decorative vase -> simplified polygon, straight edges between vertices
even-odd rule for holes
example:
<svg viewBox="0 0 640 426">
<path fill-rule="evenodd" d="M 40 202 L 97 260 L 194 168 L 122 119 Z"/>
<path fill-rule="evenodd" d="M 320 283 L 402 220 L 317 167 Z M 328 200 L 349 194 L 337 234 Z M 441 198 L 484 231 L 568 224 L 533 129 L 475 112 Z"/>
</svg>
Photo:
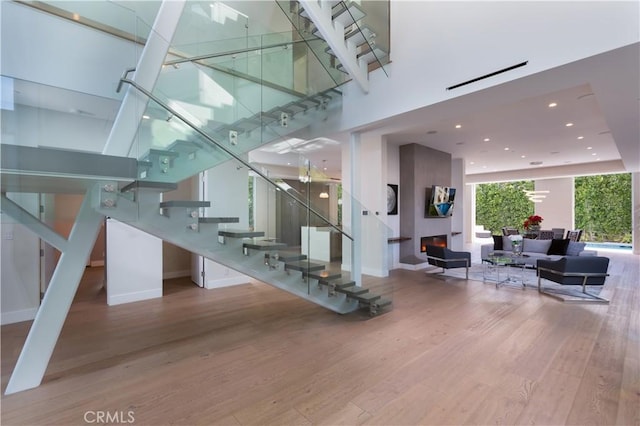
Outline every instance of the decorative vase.
<svg viewBox="0 0 640 426">
<path fill-rule="evenodd" d="M 518 256 L 522 253 L 522 245 L 523 244 L 519 243 L 512 242 L 512 251 L 513 255 Z"/>
<path fill-rule="evenodd" d="M 528 228 L 529 233 L 537 235 L 539 233 L 540 229 L 540 225 L 539 224 L 537 225 L 529 225 L 529 230 Z"/>
</svg>

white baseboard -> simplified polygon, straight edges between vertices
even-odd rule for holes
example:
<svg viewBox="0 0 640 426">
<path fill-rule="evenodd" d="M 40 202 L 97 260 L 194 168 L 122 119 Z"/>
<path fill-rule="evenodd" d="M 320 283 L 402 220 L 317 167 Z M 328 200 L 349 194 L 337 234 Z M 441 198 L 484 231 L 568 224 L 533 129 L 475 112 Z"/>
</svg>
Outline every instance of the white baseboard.
<svg viewBox="0 0 640 426">
<path fill-rule="evenodd" d="M 427 261 L 423 263 L 417 264 L 413 264 L 399 263 L 398 266 L 399 269 L 402 269 L 415 271 L 424 269 L 430 266 Z"/>
<path fill-rule="evenodd" d="M 388 277 L 388 271 L 382 269 L 378 269 L 362 267 L 362 273 L 368 275 L 376 277 Z"/>
<path fill-rule="evenodd" d="M 190 277 L 191 275 L 191 271 L 189 270 L 181 270 L 179 271 L 175 271 L 167 272 L 163 273 L 163 279 L 171 279 L 185 277 Z"/>
<path fill-rule="evenodd" d="M 238 277 L 233 277 L 211 280 L 206 280 L 205 285 L 205 289 L 211 289 L 231 286 L 249 283 L 248 277 L 244 276 L 236 276 Z"/>
<path fill-rule="evenodd" d="M 111 296 L 108 295 L 107 300 L 107 304 L 111 306 L 128 303 L 157 298 L 161 298 L 163 296 L 162 289 L 154 289 L 142 291 Z"/>
<path fill-rule="evenodd" d="M 28 309 L 19 310 L 15 311 L 3 312 L 0 317 L 0 321 L 1 325 L 11 324 L 20 322 L 33 320 L 37 314 L 38 308 L 32 308 Z"/>
</svg>

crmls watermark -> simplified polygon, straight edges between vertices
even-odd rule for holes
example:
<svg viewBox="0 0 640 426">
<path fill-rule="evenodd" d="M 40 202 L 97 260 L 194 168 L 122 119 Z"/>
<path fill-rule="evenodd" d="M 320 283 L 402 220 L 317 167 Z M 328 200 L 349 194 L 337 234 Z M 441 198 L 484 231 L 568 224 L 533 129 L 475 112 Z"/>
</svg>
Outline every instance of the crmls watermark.
<svg viewBox="0 0 640 426">
<path fill-rule="evenodd" d="M 89 424 L 130 424 L 135 423 L 135 415 L 134 411 L 115 411 L 98 410 L 94 411 L 86 411 L 83 417 L 85 422 Z"/>
</svg>

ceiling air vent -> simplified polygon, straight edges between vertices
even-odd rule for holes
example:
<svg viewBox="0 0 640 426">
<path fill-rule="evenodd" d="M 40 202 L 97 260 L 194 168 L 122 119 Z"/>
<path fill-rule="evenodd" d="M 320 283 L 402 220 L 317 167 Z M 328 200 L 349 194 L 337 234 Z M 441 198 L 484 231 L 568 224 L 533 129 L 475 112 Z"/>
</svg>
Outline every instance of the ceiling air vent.
<svg viewBox="0 0 640 426">
<path fill-rule="evenodd" d="M 452 90 L 484 79 L 495 76 L 499 74 L 513 70 L 524 66 L 528 64 L 528 61 L 525 61 L 518 64 L 510 66 L 506 68 L 499 70 L 493 72 L 461 83 L 451 86 L 446 88 L 446 90 Z"/>
</svg>

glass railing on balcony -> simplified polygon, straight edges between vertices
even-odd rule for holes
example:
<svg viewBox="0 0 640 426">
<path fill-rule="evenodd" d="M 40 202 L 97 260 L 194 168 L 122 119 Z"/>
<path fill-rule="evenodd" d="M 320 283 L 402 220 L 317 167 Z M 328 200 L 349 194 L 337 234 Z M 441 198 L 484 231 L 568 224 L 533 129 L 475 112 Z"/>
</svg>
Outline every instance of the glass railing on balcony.
<svg viewBox="0 0 640 426">
<path fill-rule="evenodd" d="M 22 3 L 54 15 L 59 16 L 119 37 L 144 44 L 148 36 L 149 31 L 160 6 L 161 2 L 135 2 L 135 8 L 131 7 L 134 3 L 105 1 L 64 1 L 31 1 Z M 147 24 L 140 27 L 141 22 Z"/>
<path fill-rule="evenodd" d="M 381 68 L 387 73 L 384 67 L 389 61 L 390 45 L 390 35 L 389 0 L 350 0 L 333 2 L 332 11 L 332 19 L 345 28 L 345 40 L 355 47 L 358 58 L 362 59 L 369 64 L 369 71 L 374 69 Z M 309 19 L 301 5 L 297 1 L 287 0 L 277 0 L 278 4 L 302 38 L 308 35 L 321 36 L 317 30 L 313 22 Z M 344 71 L 338 61 L 329 48 L 325 48 L 324 52 L 330 55 L 329 61 L 322 61 L 328 69 L 335 69 Z M 346 77 L 342 77 L 343 82 Z"/>
</svg>

